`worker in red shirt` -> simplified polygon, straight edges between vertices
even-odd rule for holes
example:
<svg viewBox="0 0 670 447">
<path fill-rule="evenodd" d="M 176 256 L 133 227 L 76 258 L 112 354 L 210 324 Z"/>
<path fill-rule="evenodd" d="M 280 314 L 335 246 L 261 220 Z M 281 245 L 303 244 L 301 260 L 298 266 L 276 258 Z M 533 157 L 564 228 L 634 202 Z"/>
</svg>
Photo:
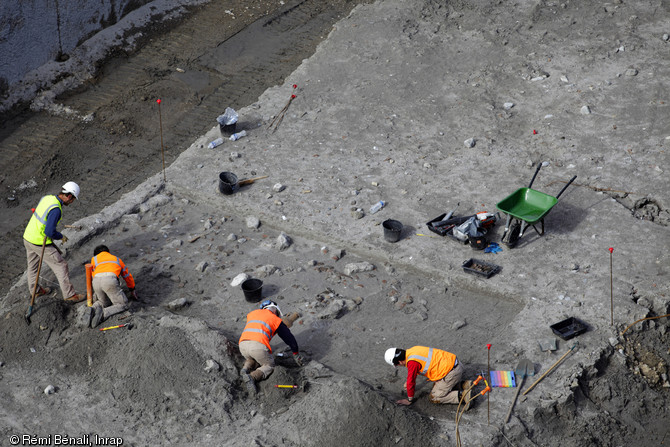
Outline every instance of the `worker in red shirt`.
<svg viewBox="0 0 670 447">
<path fill-rule="evenodd" d="M 417 375 L 423 375 L 434 384 L 430 394 L 430 402 L 438 404 L 459 404 L 465 391 L 466 395 L 466 411 L 470 406 L 467 402 L 470 398 L 469 393 L 471 381 L 460 382 L 465 369 L 454 354 L 439 349 L 422 346 L 415 346 L 409 349 L 389 348 L 385 353 L 385 361 L 394 366 L 404 366 L 408 369 L 407 379 L 403 387 L 407 393 L 407 399 L 399 399 L 396 403 L 400 405 L 410 405 L 414 400 Z"/>
<path fill-rule="evenodd" d="M 91 327 L 95 328 L 103 321 L 110 317 L 128 309 L 128 300 L 123 290 L 121 289 L 120 278 L 123 278 L 133 298 L 137 299 L 134 279 L 121 259 L 109 253 L 109 248 L 104 245 L 99 245 L 94 250 L 94 255 L 90 262 L 93 267 L 92 276 L 92 284 L 94 292 L 94 302 L 90 312 L 91 323 Z"/>
<path fill-rule="evenodd" d="M 291 349 L 295 360 L 298 366 L 303 366 L 304 360 L 299 351 L 298 344 L 289 328 L 299 315 L 294 313 L 284 317 L 277 303 L 269 299 L 261 302 L 259 308 L 247 314 L 247 321 L 239 340 L 240 353 L 244 356 L 245 362 L 240 373 L 247 385 L 249 392 L 254 395 L 257 391 L 256 382 L 266 379 L 273 372 L 275 364 L 270 341 L 276 333 Z M 249 371 L 257 366 L 255 370 Z"/>
</svg>

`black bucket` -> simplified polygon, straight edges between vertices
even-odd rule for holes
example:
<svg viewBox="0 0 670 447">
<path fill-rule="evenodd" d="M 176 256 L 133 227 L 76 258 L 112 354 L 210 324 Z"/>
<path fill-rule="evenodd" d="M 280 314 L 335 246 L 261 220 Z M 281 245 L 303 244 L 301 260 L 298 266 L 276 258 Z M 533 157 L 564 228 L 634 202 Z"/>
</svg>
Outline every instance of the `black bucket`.
<svg viewBox="0 0 670 447">
<path fill-rule="evenodd" d="M 389 219 L 383 222 L 384 236 L 385 240 L 389 242 L 397 242 L 400 238 L 403 226 L 402 223 L 396 220 Z"/>
<path fill-rule="evenodd" d="M 219 190 L 222 194 L 229 195 L 233 194 L 239 187 L 238 183 L 238 179 L 236 175 L 230 172 L 221 172 L 219 176 Z"/>
<path fill-rule="evenodd" d="M 263 282 L 259 279 L 248 279 L 241 283 L 242 290 L 244 294 L 246 301 L 254 303 L 259 302 L 262 298 L 262 288 Z"/>
<path fill-rule="evenodd" d="M 481 236 L 470 236 L 469 239 L 469 243 L 473 249 L 478 250 L 483 250 L 488 246 L 488 242 L 485 236 L 483 235 Z"/>
<path fill-rule="evenodd" d="M 221 134 L 223 135 L 227 135 L 229 136 L 235 133 L 236 129 L 236 125 L 237 123 L 236 122 L 228 125 L 221 124 L 219 125 Z"/>
</svg>

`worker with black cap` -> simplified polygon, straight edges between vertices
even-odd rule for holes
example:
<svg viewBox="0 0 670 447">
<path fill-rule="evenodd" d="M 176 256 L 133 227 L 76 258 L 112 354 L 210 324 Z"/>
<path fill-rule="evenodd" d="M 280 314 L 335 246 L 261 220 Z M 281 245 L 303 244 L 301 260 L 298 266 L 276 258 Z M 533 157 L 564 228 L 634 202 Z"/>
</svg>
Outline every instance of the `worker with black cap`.
<svg viewBox="0 0 670 447">
<path fill-rule="evenodd" d="M 393 366 L 405 366 L 408 370 L 407 379 L 403 387 L 407 393 L 407 399 L 401 399 L 395 402 L 400 405 L 409 405 L 414 401 L 416 380 L 417 375 L 423 375 L 434 384 L 430 394 L 430 402 L 438 404 L 459 404 L 464 393 L 466 393 L 466 411 L 469 406 L 470 381 L 460 382 L 464 371 L 463 366 L 458 360 L 455 354 L 438 349 L 422 346 L 415 346 L 408 349 L 390 348 L 386 350 L 384 357 L 387 363 Z"/>
<path fill-rule="evenodd" d="M 47 195 L 41 198 L 30 219 L 23 234 L 24 244 L 27 256 L 27 268 L 28 284 L 31 295 L 39 280 L 37 276 L 42 261 L 46 263 L 53 272 L 58 282 L 65 301 L 71 303 L 77 303 L 86 299 L 86 294 L 77 294 L 70 281 L 68 264 L 62 256 L 59 249 L 55 245 L 56 239 L 66 243 L 68 238 L 56 230 L 62 216 L 62 207 L 72 203 L 79 197 L 80 189 L 76 182 L 69 181 L 62 186 L 60 193 L 53 195 Z M 51 293 L 51 289 L 40 286 L 37 290 L 35 297 Z"/>
<path fill-rule="evenodd" d="M 261 302 L 259 308 L 247 314 L 247 322 L 239 340 L 239 348 L 241 353 L 245 358 L 245 362 L 240 372 L 247 385 L 248 390 L 252 393 L 256 393 L 256 382 L 266 379 L 273 372 L 275 364 L 270 341 L 276 333 L 291 349 L 296 363 L 300 366 L 304 366 L 304 360 L 299 351 L 297 342 L 289 328 L 299 315 L 294 313 L 282 319 L 283 315 L 277 303 L 269 299 Z M 250 372 L 257 364 L 259 367 Z"/>
</svg>

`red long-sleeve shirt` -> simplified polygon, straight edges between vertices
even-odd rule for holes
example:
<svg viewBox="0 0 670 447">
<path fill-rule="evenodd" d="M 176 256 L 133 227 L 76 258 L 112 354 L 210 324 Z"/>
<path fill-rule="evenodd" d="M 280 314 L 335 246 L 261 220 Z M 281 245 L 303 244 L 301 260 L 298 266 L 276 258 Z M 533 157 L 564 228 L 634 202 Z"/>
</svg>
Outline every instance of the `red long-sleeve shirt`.
<svg viewBox="0 0 670 447">
<path fill-rule="evenodd" d="M 407 394 L 408 398 L 413 398 L 415 392 L 416 378 L 419 373 L 421 366 L 418 362 L 412 360 L 408 360 L 406 364 L 407 370 L 408 370 L 406 386 L 407 390 Z"/>
</svg>

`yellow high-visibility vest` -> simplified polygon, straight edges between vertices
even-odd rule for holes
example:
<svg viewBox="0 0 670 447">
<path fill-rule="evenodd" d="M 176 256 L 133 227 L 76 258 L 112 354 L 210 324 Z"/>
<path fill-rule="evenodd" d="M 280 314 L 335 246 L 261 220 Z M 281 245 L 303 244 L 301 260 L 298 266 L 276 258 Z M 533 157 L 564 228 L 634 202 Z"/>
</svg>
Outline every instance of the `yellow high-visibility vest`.
<svg viewBox="0 0 670 447">
<path fill-rule="evenodd" d="M 23 238 L 27 241 L 35 245 L 42 245 L 45 237 L 45 229 L 49 212 L 55 208 L 59 208 L 61 211 L 61 219 L 62 217 L 62 204 L 55 195 L 43 196 L 31 217 L 31 218 L 24 232 Z M 48 237 L 45 244 L 51 244 L 54 242 Z M 60 218 L 58 222 L 60 224 Z"/>
</svg>

